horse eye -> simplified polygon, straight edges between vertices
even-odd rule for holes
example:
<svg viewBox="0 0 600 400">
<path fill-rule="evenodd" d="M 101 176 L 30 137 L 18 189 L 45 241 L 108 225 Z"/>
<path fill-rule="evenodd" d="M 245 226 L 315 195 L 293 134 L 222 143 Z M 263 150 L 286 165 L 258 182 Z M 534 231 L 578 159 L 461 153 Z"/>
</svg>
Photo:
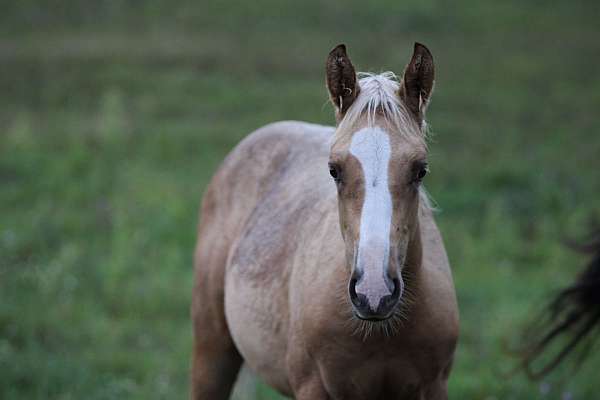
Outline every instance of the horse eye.
<svg viewBox="0 0 600 400">
<path fill-rule="evenodd" d="M 338 178 L 338 174 L 337 169 L 333 168 L 335 167 L 330 167 L 329 171 L 331 176 L 332 176 L 332 178 L 336 179 Z"/>
<path fill-rule="evenodd" d="M 333 165 L 329 165 L 329 172 L 332 178 L 337 182 L 339 179 L 339 171 L 337 166 Z"/>
<path fill-rule="evenodd" d="M 414 173 L 412 182 L 410 183 L 417 184 L 421 183 L 421 182 L 428 172 L 428 167 L 427 163 L 417 163 L 415 167 L 416 172 Z"/>
</svg>

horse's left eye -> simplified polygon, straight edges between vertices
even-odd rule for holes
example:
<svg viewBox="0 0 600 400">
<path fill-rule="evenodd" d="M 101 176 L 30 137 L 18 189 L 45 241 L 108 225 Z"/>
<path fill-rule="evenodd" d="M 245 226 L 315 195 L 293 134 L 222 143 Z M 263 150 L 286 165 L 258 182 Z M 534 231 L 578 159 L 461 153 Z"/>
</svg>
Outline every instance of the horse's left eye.
<svg viewBox="0 0 600 400">
<path fill-rule="evenodd" d="M 411 183 L 415 184 L 419 184 L 424 178 L 428 172 L 428 164 L 424 162 L 417 162 L 419 163 L 415 163 L 415 165 L 413 169 L 414 173 Z"/>
</svg>

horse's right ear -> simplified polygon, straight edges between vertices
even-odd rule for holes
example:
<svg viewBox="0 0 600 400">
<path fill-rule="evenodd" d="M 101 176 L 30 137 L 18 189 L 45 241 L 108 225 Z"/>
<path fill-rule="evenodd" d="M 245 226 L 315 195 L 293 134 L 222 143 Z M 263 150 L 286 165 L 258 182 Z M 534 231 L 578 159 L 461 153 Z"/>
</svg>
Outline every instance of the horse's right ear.
<svg viewBox="0 0 600 400">
<path fill-rule="evenodd" d="M 339 117 L 342 117 L 357 97 L 359 89 L 355 70 L 346 52 L 346 45 L 340 44 L 329 53 L 326 64 L 326 82 L 330 97 L 332 102 L 336 108 Z"/>
</svg>

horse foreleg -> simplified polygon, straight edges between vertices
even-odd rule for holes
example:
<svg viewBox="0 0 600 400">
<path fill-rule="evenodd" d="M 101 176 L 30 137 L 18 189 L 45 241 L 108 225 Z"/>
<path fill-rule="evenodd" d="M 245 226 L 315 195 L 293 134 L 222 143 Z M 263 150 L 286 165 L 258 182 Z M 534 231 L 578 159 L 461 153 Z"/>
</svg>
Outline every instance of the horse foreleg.
<svg viewBox="0 0 600 400">
<path fill-rule="evenodd" d="M 314 376 L 309 380 L 300 385 L 294 392 L 294 400 L 330 400 L 330 398 L 318 376 Z"/>
<path fill-rule="evenodd" d="M 196 256 L 196 270 L 195 285 L 192 297 L 192 313 L 194 337 L 191 372 L 191 400 L 228 400 L 231 391 L 242 363 L 242 358 L 234 344 L 229 332 L 224 311 L 224 265 L 227 252 L 222 248 L 224 242 L 215 240 L 209 235 L 199 244 Z M 221 243 L 221 247 L 214 245 L 214 243 Z"/>
<path fill-rule="evenodd" d="M 224 337 L 210 337 L 202 336 L 195 339 L 193 354 L 191 377 L 191 400 L 225 400 L 229 398 L 233 386 L 235 382 L 242 363 L 242 358 L 228 336 Z"/>
<path fill-rule="evenodd" d="M 447 383 L 445 380 L 443 381 L 440 380 L 433 383 L 429 386 L 425 388 L 425 389 L 422 393 L 421 398 L 424 400 L 448 400 L 447 387 Z"/>
</svg>

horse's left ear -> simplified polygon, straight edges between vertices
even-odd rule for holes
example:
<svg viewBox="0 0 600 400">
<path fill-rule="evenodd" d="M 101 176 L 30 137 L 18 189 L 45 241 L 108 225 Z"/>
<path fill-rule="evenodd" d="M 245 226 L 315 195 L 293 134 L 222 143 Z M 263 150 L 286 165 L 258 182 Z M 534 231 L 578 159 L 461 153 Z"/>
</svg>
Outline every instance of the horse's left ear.
<svg viewBox="0 0 600 400">
<path fill-rule="evenodd" d="M 412 57 L 405 70 L 399 92 L 400 96 L 403 100 L 420 125 L 422 124 L 434 85 L 434 65 L 433 58 L 427 47 L 419 43 L 415 43 Z"/>
<path fill-rule="evenodd" d="M 355 70 L 346 52 L 346 45 L 340 44 L 330 51 L 326 63 L 326 82 L 330 97 L 332 102 L 336 108 L 338 114 L 338 118 L 342 117 L 357 97 L 359 90 Z"/>
</svg>

